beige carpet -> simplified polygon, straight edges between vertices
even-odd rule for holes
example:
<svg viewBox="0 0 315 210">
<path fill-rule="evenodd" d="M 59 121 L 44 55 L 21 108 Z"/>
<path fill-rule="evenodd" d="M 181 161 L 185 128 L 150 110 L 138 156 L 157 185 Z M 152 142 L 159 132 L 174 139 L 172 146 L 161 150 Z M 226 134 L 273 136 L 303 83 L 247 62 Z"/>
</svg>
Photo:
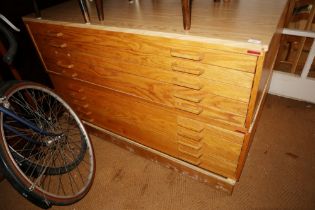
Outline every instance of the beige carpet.
<svg viewBox="0 0 315 210">
<path fill-rule="evenodd" d="M 240 181 L 236 186 L 233 195 L 231 196 L 165 168 L 158 164 L 142 158 L 97 138 L 93 138 L 97 162 L 97 171 L 94 184 L 88 195 L 78 203 L 67 207 L 55 207 L 51 209 L 96 209 L 116 210 L 125 209 L 131 209 L 135 210 L 142 209 L 204 210 L 209 209 L 315 209 L 315 105 L 286 99 L 274 96 L 268 96 L 253 144 Z M 38 209 L 14 191 L 7 181 L 3 181 L 0 185 L 0 209 Z"/>
</svg>

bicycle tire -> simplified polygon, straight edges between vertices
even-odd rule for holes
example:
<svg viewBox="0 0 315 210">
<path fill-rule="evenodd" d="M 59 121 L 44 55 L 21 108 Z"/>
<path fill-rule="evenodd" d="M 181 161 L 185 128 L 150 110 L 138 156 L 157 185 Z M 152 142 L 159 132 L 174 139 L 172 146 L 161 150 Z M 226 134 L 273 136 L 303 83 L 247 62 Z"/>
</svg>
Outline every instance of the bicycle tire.
<svg viewBox="0 0 315 210">
<path fill-rule="evenodd" d="M 9 109 L 13 107 L 10 100 L 17 93 L 25 92 L 36 96 L 36 91 L 43 96 L 47 95 L 48 99 L 53 101 L 59 105 L 58 109 L 64 109 L 61 114 L 50 111 L 50 115 L 54 114 L 54 120 L 47 120 L 46 124 L 55 125 L 54 129 L 64 129 L 58 120 L 63 119 L 66 112 L 68 119 L 68 127 L 62 140 L 58 139 L 47 147 L 45 155 L 41 155 L 40 158 L 45 157 L 45 161 L 37 165 L 42 167 L 35 176 L 27 173 L 23 168 L 25 165 L 30 168 L 33 163 L 21 164 L 17 156 L 17 150 L 10 141 L 17 138 L 8 135 L 9 131 L 4 128 L 4 123 L 8 123 L 5 115 L 1 113 L 0 118 L 1 124 L 0 128 L 2 139 L 0 142 L 0 153 L 1 159 L 0 163 L 5 170 L 5 175 L 9 182 L 25 197 L 37 205 L 43 208 L 48 208 L 52 205 L 68 205 L 76 202 L 83 198 L 89 190 L 93 181 L 95 173 L 95 159 L 93 149 L 88 135 L 81 121 L 67 103 L 50 89 L 37 83 L 22 81 L 11 81 L 4 84 L 0 89 L 0 94 L 5 97 L 9 104 Z M 78 134 L 73 137 L 72 129 L 78 129 L 80 136 L 80 142 L 84 142 L 85 148 L 81 149 L 78 157 L 70 164 L 66 164 L 68 158 L 65 154 L 71 152 L 73 157 L 75 150 L 69 147 L 73 140 Z M 59 152 L 58 156 L 63 156 L 63 161 L 59 160 L 59 167 L 50 167 L 44 164 L 50 154 L 49 164 L 57 165 L 57 152 Z M 65 176 L 69 176 L 69 183 L 65 183 Z M 48 187 L 44 186 L 46 179 L 49 179 Z M 81 179 L 82 184 L 77 183 L 79 174 Z M 56 182 L 58 189 L 49 182 Z M 44 98 L 41 98 L 42 104 L 46 104 Z M 76 189 L 72 188 L 75 183 Z M 26 143 L 34 147 L 31 143 Z M 85 171 L 80 171 L 84 167 Z M 42 126 L 46 128 L 42 122 Z M 66 163 L 62 166 L 62 162 Z M 85 153 L 82 155 L 82 150 Z M 69 151 L 66 151 L 67 147 Z"/>
</svg>

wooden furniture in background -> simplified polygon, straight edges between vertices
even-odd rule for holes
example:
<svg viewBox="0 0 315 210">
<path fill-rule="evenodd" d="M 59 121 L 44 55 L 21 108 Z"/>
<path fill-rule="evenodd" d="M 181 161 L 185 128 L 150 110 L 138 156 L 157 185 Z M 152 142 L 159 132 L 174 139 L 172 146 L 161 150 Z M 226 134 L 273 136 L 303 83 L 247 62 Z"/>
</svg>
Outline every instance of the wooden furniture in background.
<svg viewBox="0 0 315 210">
<path fill-rule="evenodd" d="M 191 0 L 181 0 L 182 4 L 182 10 L 183 22 L 183 26 L 185 30 L 189 30 L 191 27 Z M 104 15 L 103 0 L 95 0 L 96 7 L 99 20 L 102 21 L 104 20 Z M 131 4 L 135 2 L 132 0 L 128 0 L 130 5 Z M 86 7 L 81 1 L 80 3 L 81 7 Z M 86 14 L 83 12 L 84 19 L 86 20 Z M 219 2 L 222 0 L 212 0 L 215 2 Z M 87 9 L 86 8 L 82 8 L 83 11 L 87 11 Z M 228 2 L 231 0 L 224 0 L 224 2 Z M 85 21 L 88 22 L 90 21 Z"/>
<path fill-rule="evenodd" d="M 178 9 L 182 2 L 158 0 L 158 8 L 149 1 L 143 1 L 142 12 L 131 10 L 118 1 L 110 0 L 104 2 L 105 16 L 103 24 L 94 19 L 96 13 L 92 13 L 90 26 L 82 23 L 79 10 L 74 6 L 77 2 L 70 1 L 58 6 L 42 11 L 42 20 L 25 16 L 24 20 L 44 65 L 52 80 L 56 90 L 69 102 L 93 133 L 103 136 L 110 136 L 112 141 L 130 150 L 163 163 L 195 178 L 224 190 L 231 192 L 242 171 L 255 130 L 262 105 L 268 89 L 275 56 L 278 50 L 280 35 L 275 32 L 283 26 L 286 1 L 265 0 L 261 6 L 258 1 L 239 0 L 231 3 L 229 8 L 223 7 L 217 8 L 218 14 L 213 9 L 213 2 L 205 1 L 195 1 L 195 19 L 199 24 L 187 33 L 178 20 L 183 16 Z M 251 13 L 241 13 L 249 8 L 258 10 Z M 154 17 L 150 12 L 150 8 L 154 9 Z M 257 24 L 258 21 L 265 21 L 264 24 Z M 263 29 L 256 25 L 264 25 Z M 172 14 L 171 19 L 166 14 Z M 54 14 L 68 14 L 62 16 Z"/>
<path fill-rule="evenodd" d="M 275 69 L 278 70 L 295 74 L 301 74 L 303 68 L 309 51 L 313 40 L 309 38 L 299 36 L 287 35 L 283 35 L 281 41 L 281 45 L 279 53 L 276 62 Z M 285 23 L 285 28 L 302 30 L 304 31 L 308 31 L 312 30 L 313 23 L 315 14 L 315 0 L 291 0 L 288 12 Z"/>
<path fill-rule="evenodd" d="M 97 9 L 98 19 L 101 21 L 105 20 L 104 19 L 104 11 L 103 4 L 103 0 L 95 0 L 96 7 Z"/>
</svg>

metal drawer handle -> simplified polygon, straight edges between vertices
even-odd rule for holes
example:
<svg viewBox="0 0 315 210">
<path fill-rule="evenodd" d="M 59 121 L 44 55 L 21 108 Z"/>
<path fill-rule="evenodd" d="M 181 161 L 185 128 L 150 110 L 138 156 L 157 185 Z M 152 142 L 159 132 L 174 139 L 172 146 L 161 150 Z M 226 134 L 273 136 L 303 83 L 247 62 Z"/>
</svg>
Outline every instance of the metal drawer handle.
<svg viewBox="0 0 315 210">
<path fill-rule="evenodd" d="M 181 80 L 175 78 L 174 80 L 173 78 L 173 84 L 178 86 L 185 87 L 196 90 L 200 90 L 202 87 L 202 85 L 200 84 L 193 84 L 182 81 L 179 81 Z"/>
<path fill-rule="evenodd" d="M 172 68 L 173 71 L 185 73 L 191 74 L 199 76 L 203 74 L 204 72 L 204 70 L 199 68 L 195 68 L 195 69 L 178 66 L 176 63 L 173 63 L 171 68 Z"/>
<path fill-rule="evenodd" d="M 60 43 L 62 44 L 58 43 L 51 42 L 47 44 L 51 45 L 50 46 L 58 48 L 66 48 L 67 46 L 67 44 L 65 43 Z"/>
<path fill-rule="evenodd" d="M 63 35 L 63 33 L 61 32 L 52 32 L 50 31 L 46 33 L 47 36 L 54 37 L 62 37 Z"/>
<path fill-rule="evenodd" d="M 197 61 L 201 61 L 203 59 L 203 55 L 200 54 L 195 52 L 179 50 L 171 49 L 170 53 L 172 57 L 174 57 L 186 59 Z"/>
</svg>

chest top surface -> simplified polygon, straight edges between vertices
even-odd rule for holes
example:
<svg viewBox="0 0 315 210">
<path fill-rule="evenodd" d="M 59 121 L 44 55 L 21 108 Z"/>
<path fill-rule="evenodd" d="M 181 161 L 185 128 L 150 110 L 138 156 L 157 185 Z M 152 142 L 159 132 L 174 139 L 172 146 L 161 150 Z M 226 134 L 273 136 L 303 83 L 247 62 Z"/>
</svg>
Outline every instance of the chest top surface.
<svg viewBox="0 0 315 210">
<path fill-rule="evenodd" d="M 41 20 L 35 19 L 33 14 L 23 18 L 26 20 L 47 22 L 59 22 L 62 24 L 101 29 L 151 35 L 156 35 L 174 38 L 210 42 L 221 42 L 225 44 L 245 48 L 254 48 L 267 50 L 274 34 L 280 22 L 287 4 L 287 0 L 235 0 L 214 2 L 213 0 L 196 0 L 192 1 L 192 12 L 191 19 L 192 25 L 190 31 L 184 31 L 182 23 L 182 9 L 180 0 L 136 0 L 131 4 L 126 0 L 108 0 L 104 1 L 104 9 L 105 21 L 98 21 L 96 9 L 94 2 L 86 1 L 90 12 L 91 24 L 85 24 L 77 0 L 71 0 L 59 5 L 43 10 Z M 255 40 L 260 41 L 257 44 Z"/>
</svg>

